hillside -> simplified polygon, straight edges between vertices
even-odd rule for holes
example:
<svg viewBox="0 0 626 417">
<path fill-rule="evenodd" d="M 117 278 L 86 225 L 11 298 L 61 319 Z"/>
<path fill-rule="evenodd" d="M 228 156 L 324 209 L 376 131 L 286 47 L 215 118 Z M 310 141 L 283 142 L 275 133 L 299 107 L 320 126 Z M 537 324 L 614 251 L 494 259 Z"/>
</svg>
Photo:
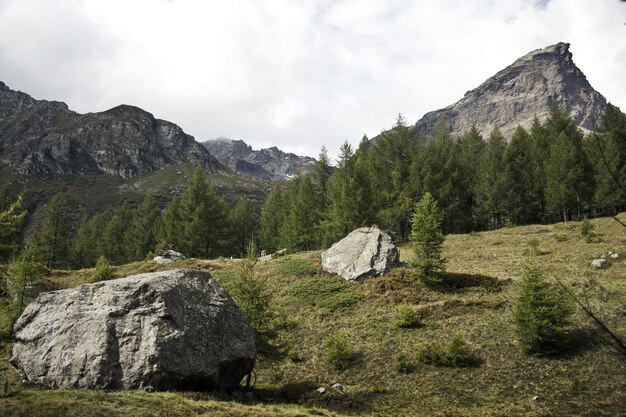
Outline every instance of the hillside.
<svg viewBox="0 0 626 417">
<path fill-rule="evenodd" d="M 506 138 L 510 138 L 518 125 L 529 129 L 536 115 L 541 122 L 545 119 L 552 105 L 562 106 L 577 125 L 585 131 L 590 131 L 596 128 L 606 105 L 606 99 L 591 86 L 583 73 L 574 63 L 572 54 L 569 50 L 569 43 L 560 43 L 532 51 L 488 79 L 475 89 L 468 91 L 462 99 L 445 108 L 427 113 L 414 126 L 415 130 L 429 137 L 434 136 L 439 123 L 443 123 L 453 135 L 463 134 L 474 125 L 486 136 L 497 126 Z"/>
<path fill-rule="evenodd" d="M 328 415 L 502 416 L 615 416 L 623 414 L 626 401 L 626 363 L 623 353 L 578 309 L 568 339 L 569 350 L 558 356 L 529 356 L 522 351 L 510 325 L 510 305 L 525 254 L 538 241 L 539 261 L 549 277 L 557 277 L 579 296 L 585 294 L 596 315 L 622 339 L 626 338 L 625 304 L 626 296 L 626 236 L 624 227 L 610 217 L 592 220 L 601 241 L 587 244 L 581 237 L 578 222 L 505 228 L 495 231 L 447 236 L 443 252 L 448 261 L 448 272 L 441 286 L 427 287 L 412 281 L 409 267 L 399 267 L 386 277 L 350 284 L 320 271 L 320 251 L 298 253 L 257 265 L 256 270 L 273 290 L 277 305 L 289 320 L 290 359 L 280 364 L 258 363 L 255 397 L 238 399 L 216 394 L 70 391 L 57 392 L 18 386 L 12 369 L 7 373 L 14 396 L 0 399 L 0 414 L 8 416 L 99 415 L 105 416 Z M 465 339 L 479 360 L 476 366 L 452 369 L 417 362 L 416 350 L 427 343 L 447 344 L 455 334 Z M 325 363 L 322 340 L 337 330 L 346 333 L 357 358 L 346 370 L 335 371 Z M 176 265 L 209 270 L 227 290 L 239 266 L 238 260 L 189 260 Z M 71 287 L 91 280 L 92 270 L 56 271 L 46 284 L 49 289 Z M 421 315 L 422 327 L 402 330 L 395 325 L 397 304 L 408 303 Z M 621 251 L 623 257 L 602 270 L 592 270 L 590 260 L 608 251 Z M 149 261 L 115 267 L 118 277 L 162 268 Z M 404 354 L 410 373 L 397 372 L 397 358 Z M 400 253 L 404 261 L 411 259 L 411 244 L 402 244 Z M 4 343 L 1 369 L 7 366 L 9 346 Z M 329 388 L 337 382 L 343 385 L 342 392 Z M 315 390 L 321 386 L 328 390 L 323 395 Z M 626 224 L 626 212 L 617 217 Z M 3 306 L 3 323 L 7 312 Z"/>
</svg>

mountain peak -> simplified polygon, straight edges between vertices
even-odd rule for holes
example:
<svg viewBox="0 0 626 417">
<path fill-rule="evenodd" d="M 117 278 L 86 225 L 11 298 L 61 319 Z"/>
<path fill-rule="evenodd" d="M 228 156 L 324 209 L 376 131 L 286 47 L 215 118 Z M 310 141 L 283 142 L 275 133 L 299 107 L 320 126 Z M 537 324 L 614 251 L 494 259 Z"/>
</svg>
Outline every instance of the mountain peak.
<svg viewBox="0 0 626 417">
<path fill-rule="evenodd" d="M 510 137 L 518 125 L 528 128 L 536 115 L 541 120 L 547 116 L 551 107 L 555 104 L 562 106 L 578 125 L 585 130 L 591 130 L 595 128 L 606 106 L 606 99 L 591 87 L 584 74 L 574 63 L 569 43 L 560 42 L 553 45 L 532 51 L 518 59 L 512 64 L 488 79 L 475 89 L 467 92 L 461 100 L 445 108 L 428 113 L 416 123 L 415 129 L 428 136 L 434 136 L 438 124 L 443 122 L 452 134 L 461 134 L 475 125 L 485 136 L 497 126 L 506 137 Z"/>
</svg>

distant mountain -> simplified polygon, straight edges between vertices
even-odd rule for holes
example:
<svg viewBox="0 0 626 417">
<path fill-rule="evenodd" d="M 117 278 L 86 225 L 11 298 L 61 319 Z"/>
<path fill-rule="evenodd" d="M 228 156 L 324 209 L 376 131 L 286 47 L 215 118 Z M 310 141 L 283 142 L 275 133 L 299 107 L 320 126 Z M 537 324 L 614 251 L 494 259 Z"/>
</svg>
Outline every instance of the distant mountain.
<svg viewBox="0 0 626 417">
<path fill-rule="evenodd" d="M 531 124 L 535 115 L 541 120 L 546 117 L 552 105 L 556 104 L 563 107 L 576 123 L 585 131 L 594 130 L 606 106 L 606 99 L 591 86 L 583 73 L 574 63 L 567 43 L 559 43 L 548 47 L 532 51 L 484 82 L 477 88 L 467 92 L 461 100 L 445 108 L 427 113 L 415 125 L 415 130 L 429 137 L 434 136 L 438 125 L 443 122 L 452 134 L 461 134 L 475 125 L 484 135 L 488 135 L 494 127 L 498 127 L 506 138 L 510 138 L 518 125 L 528 128 Z"/>
<path fill-rule="evenodd" d="M 242 140 L 236 140 L 225 138 L 219 138 L 203 142 L 203 145 L 221 162 L 240 174 L 247 176 L 270 180 L 277 180 L 288 179 L 298 174 L 303 174 L 309 172 L 316 160 L 310 157 L 283 152 L 276 147 L 254 150 Z"/>
<path fill-rule="evenodd" d="M 200 144 L 178 126 L 170 122 L 154 118 L 152 114 L 133 106 L 123 105 L 98 113 L 80 114 L 70 110 L 64 102 L 37 100 L 24 93 L 12 90 L 0 81 L 0 161 L 14 168 L 20 173 L 42 178 L 82 174 L 96 171 L 126 178 L 137 177 L 180 163 L 192 163 L 200 166 L 208 173 L 226 173 L 231 171 L 220 163 Z"/>
</svg>

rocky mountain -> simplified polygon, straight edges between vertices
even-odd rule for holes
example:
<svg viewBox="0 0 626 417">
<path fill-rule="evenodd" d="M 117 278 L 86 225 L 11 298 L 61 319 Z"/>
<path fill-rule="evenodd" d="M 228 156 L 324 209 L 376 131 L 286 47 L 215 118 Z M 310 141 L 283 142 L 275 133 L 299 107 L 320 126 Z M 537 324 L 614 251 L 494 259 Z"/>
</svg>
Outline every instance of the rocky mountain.
<svg viewBox="0 0 626 417">
<path fill-rule="evenodd" d="M 546 117 L 551 106 L 555 104 L 563 107 L 580 127 L 586 131 L 592 130 L 597 125 L 606 105 L 606 99 L 591 86 L 583 73 L 574 63 L 567 43 L 559 43 L 548 47 L 532 51 L 484 82 L 477 88 L 467 92 L 461 100 L 445 108 L 427 113 L 415 125 L 415 129 L 428 137 L 434 136 L 439 123 L 443 122 L 452 134 L 461 134 L 475 125 L 484 135 L 488 135 L 494 127 L 498 127 L 506 138 L 510 138 L 517 126 L 530 127 L 535 115 L 541 120 Z"/>
<path fill-rule="evenodd" d="M 0 81 L 0 162 L 15 168 L 18 172 L 39 178 L 82 174 L 95 171 L 127 178 L 138 177 L 178 163 L 191 163 L 201 166 L 207 173 L 224 173 L 230 171 L 213 157 L 206 149 L 178 126 L 170 122 L 158 119 L 151 114 L 137 107 L 121 105 L 104 112 L 81 114 L 71 111 L 65 103 L 53 101 L 37 100 L 24 93 L 12 90 Z"/>
<path fill-rule="evenodd" d="M 203 145 L 220 161 L 238 173 L 242 175 L 271 180 L 278 180 L 291 178 L 295 175 L 309 172 L 316 160 L 310 157 L 296 155 L 292 153 L 287 153 L 280 150 L 276 147 L 254 150 L 242 140 L 236 140 L 225 138 L 219 138 L 203 142 Z"/>
</svg>

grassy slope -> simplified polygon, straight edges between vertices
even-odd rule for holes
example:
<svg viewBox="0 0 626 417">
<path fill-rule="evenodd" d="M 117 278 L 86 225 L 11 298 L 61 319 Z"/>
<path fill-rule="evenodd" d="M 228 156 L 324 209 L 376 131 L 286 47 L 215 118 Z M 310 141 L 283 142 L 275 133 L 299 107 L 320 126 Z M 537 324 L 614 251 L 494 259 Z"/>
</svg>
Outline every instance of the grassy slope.
<svg viewBox="0 0 626 417">
<path fill-rule="evenodd" d="M 315 294 L 323 290 L 320 285 L 302 286 L 313 277 L 335 280 L 319 272 L 319 252 L 299 253 L 258 265 L 257 270 L 275 290 L 278 305 L 293 324 L 290 340 L 292 349 L 302 361 L 288 360 L 277 366 L 259 364 L 256 399 L 246 404 L 181 393 L 111 393 L 76 391 L 58 392 L 22 388 L 15 397 L 0 400 L 0 415 L 31 415 L 65 409 L 82 410 L 75 415 L 273 415 L 319 415 L 319 410 L 292 408 L 281 403 L 294 403 L 345 414 L 441 416 L 453 415 L 482 416 L 624 416 L 626 409 L 626 357 L 579 311 L 571 336 L 571 350 L 560 357 L 528 356 L 522 352 L 510 327 L 510 301 L 515 287 L 508 280 L 517 280 L 529 239 L 539 239 L 540 261 L 548 275 L 560 278 L 577 294 L 586 293 L 594 310 L 617 334 L 626 340 L 626 260 L 618 260 L 605 270 L 595 271 L 588 266 L 591 259 L 607 251 L 619 251 L 626 257 L 626 229 L 610 218 L 592 221 L 604 240 L 599 243 L 585 243 L 579 236 L 578 223 L 521 227 L 469 235 L 447 236 L 445 247 L 449 273 L 444 284 L 437 288 L 427 288 L 411 282 L 409 269 L 399 267 L 386 277 L 336 288 L 350 300 L 356 296 L 356 303 L 336 309 L 315 306 Z M 471 368 L 442 368 L 418 363 L 415 359 L 416 347 L 427 342 L 446 343 L 455 334 L 463 336 L 481 360 L 481 365 Z M 343 331 L 348 335 L 357 354 L 355 363 L 345 371 L 334 371 L 325 364 L 322 340 L 334 331 Z M 211 261 L 188 260 L 181 264 L 210 270 L 227 289 L 237 267 L 237 261 L 220 259 Z M 395 326 L 395 306 L 399 303 L 410 303 L 423 314 L 424 327 L 415 329 L 400 329 Z M 72 286 L 89 280 L 90 270 L 68 273 L 58 273 L 49 284 L 60 287 Z M 116 271 L 119 276 L 156 269 L 150 262 L 123 265 Z M 396 371 L 395 361 L 399 354 L 405 354 L 416 370 L 404 375 Z M 344 384 L 344 394 L 332 390 L 322 395 L 314 390 L 321 386 L 329 387 L 336 382 Z M 275 405 L 253 404 L 262 398 L 272 398 Z M 404 260 L 410 259 L 410 245 L 401 247 Z M 619 218 L 626 223 L 624 212 Z"/>
</svg>

